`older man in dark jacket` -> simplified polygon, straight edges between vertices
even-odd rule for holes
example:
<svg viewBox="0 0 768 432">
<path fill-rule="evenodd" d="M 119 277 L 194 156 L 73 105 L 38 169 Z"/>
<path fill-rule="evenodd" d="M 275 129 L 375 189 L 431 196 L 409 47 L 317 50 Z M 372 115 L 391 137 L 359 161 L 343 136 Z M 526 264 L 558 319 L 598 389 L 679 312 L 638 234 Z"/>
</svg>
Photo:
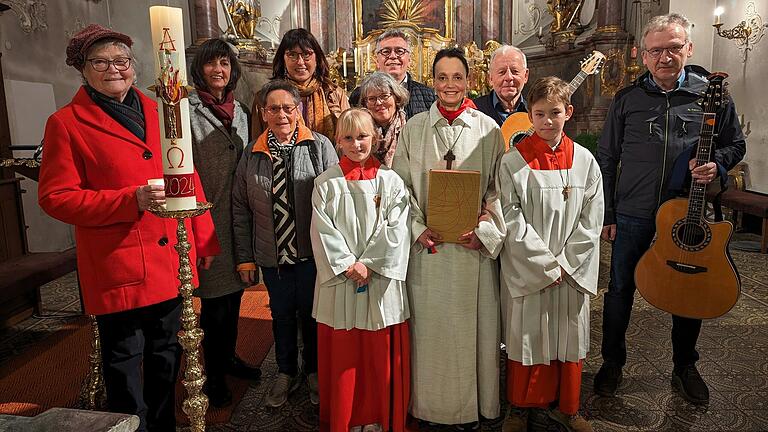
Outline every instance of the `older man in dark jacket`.
<svg viewBox="0 0 768 432">
<path fill-rule="evenodd" d="M 389 73 L 397 82 L 402 84 L 409 92 L 409 102 L 404 108 L 407 119 L 420 112 L 427 111 L 435 100 L 436 96 L 434 90 L 419 82 L 415 81 L 407 71 L 409 67 L 411 51 L 406 34 L 399 30 L 392 29 L 385 32 L 378 37 L 376 44 L 376 62 L 378 71 Z M 360 105 L 360 88 L 355 88 L 350 96 L 350 105 L 355 106 Z"/>
<path fill-rule="evenodd" d="M 693 49 L 690 34 L 691 23 L 682 15 L 670 14 L 652 18 L 644 29 L 642 58 L 649 71 L 616 95 L 610 108 L 599 144 L 598 157 L 603 177 L 605 198 L 604 239 L 613 242 L 609 288 L 604 298 L 602 351 L 603 364 L 594 381 L 595 393 L 613 397 L 622 379 L 622 369 L 627 357 L 625 335 L 629 322 L 635 289 L 634 272 L 639 259 L 649 247 L 656 231 L 654 215 L 662 202 L 670 196 L 668 189 L 674 160 L 680 157 L 690 159 L 687 149 L 698 143 L 703 118 L 702 109 L 698 103 L 708 86 L 708 72 L 697 66 L 684 66 Z M 709 390 L 694 365 L 699 358 L 696 345 L 701 326 L 701 320 L 672 316 L 672 334 L 673 362 L 672 385 L 690 403 L 703 404 L 709 402 Z M 709 183 L 719 175 L 724 182 L 728 170 L 737 164 L 745 155 L 745 140 L 732 102 L 729 97 L 727 103 L 719 109 L 716 116 L 714 161 L 694 168 L 695 164 L 688 163 L 692 178 L 700 183 Z"/>
</svg>

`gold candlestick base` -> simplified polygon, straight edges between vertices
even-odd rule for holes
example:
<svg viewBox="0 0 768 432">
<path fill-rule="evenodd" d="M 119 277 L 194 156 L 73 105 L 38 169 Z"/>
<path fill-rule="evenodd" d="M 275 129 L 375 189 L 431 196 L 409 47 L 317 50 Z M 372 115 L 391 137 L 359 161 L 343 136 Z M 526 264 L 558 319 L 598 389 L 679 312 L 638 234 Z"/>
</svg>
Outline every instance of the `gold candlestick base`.
<svg viewBox="0 0 768 432">
<path fill-rule="evenodd" d="M 204 334 L 198 325 L 196 316 L 193 309 L 192 294 L 194 287 L 191 282 L 193 280 L 192 265 L 189 258 L 190 245 L 184 219 L 201 215 L 213 207 L 211 203 L 198 201 L 196 209 L 186 210 L 167 210 L 156 207 L 152 207 L 148 210 L 159 217 L 177 219 L 177 233 L 178 243 L 174 246 L 179 256 L 180 265 L 178 278 L 181 283 L 179 290 L 182 297 L 182 329 L 179 333 L 179 340 L 183 350 L 185 364 L 184 377 L 182 382 L 187 392 L 182 408 L 190 421 L 189 431 L 200 432 L 205 432 L 205 417 L 208 406 L 208 397 L 201 391 L 206 378 L 200 360 L 200 344 Z"/>
<path fill-rule="evenodd" d="M 89 368 L 86 378 L 81 387 L 78 399 L 78 407 L 89 410 L 104 410 L 106 407 L 106 395 L 103 377 L 102 360 L 99 331 L 95 315 L 88 315 L 90 321 L 92 333 L 91 346 L 92 350 L 89 356 Z"/>
</svg>

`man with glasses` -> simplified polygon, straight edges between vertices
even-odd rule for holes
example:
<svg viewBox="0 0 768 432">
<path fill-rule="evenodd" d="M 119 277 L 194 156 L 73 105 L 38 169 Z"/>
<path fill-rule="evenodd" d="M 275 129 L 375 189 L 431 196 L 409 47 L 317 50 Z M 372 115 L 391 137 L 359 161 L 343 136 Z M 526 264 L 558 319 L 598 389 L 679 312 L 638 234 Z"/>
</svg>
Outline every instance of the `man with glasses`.
<svg viewBox="0 0 768 432">
<path fill-rule="evenodd" d="M 594 381 L 595 393 L 605 396 L 614 396 L 622 379 L 622 371 L 627 355 L 625 336 L 629 323 L 635 290 L 634 270 L 641 256 L 649 247 L 655 233 L 654 216 L 661 203 L 675 195 L 671 179 L 690 170 L 691 177 L 700 183 L 709 183 L 719 175 L 722 185 L 727 181 L 727 170 L 736 165 L 745 154 L 745 143 L 734 105 L 730 99 L 717 112 L 713 161 L 695 168 L 695 153 L 690 150 L 698 143 L 703 118 L 702 109 L 698 104 L 708 85 L 708 72 L 699 66 L 685 64 L 694 51 L 690 37 L 691 22 L 683 16 L 675 13 L 652 18 L 644 28 L 642 42 L 642 59 L 648 70 L 631 85 L 617 93 L 609 110 L 599 144 L 598 157 L 603 177 L 605 204 L 603 239 L 613 242 L 609 285 L 604 297 L 602 350 L 603 364 Z M 672 334 L 673 359 L 672 385 L 688 402 L 705 405 L 709 400 L 709 392 L 695 365 L 699 357 L 696 347 L 702 320 L 672 316 Z"/>
<path fill-rule="evenodd" d="M 377 38 L 376 45 L 376 63 L 378 71 L 387 73 L 407 89 L 410 95 L 408 102 L 404 108 L 407 119 L 418 113 L 428 110 L 436 98 L 434 90 L 421 83 L 414 80 L 408 71 L 411 58 L 411 51 L 406 34 L 400 30 L 392 29 L 386 31 Z M 351 94 L 349 103 L 354 106 L 360 105 L 360 88 L 355 88 Z"/>
<path fill-rule="evenodd" d="M 488 78 L 493 90 L 488 94 L 477 98 L 473 100 L 478 110 L 489 116 L 500 126 L 512 114 L 516 112 L 527 113 L 527 105 L 522 93 L 523 87 L 527 83 L 529 72 L 525 55 L 519 48 L 508 45 L 502 45 L 491 54 Z"/>
</svg>

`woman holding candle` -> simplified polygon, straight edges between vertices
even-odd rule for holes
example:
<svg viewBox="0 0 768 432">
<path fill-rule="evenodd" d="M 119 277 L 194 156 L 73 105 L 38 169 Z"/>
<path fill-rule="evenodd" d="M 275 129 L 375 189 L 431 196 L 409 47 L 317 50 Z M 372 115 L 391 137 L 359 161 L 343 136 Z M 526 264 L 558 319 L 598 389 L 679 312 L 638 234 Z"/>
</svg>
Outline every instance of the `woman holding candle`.
<svg viewBox="0 0 768 432">
<path fill-rule="evenodd" d="M 304 371 L 309 384 L 311 403 L 319 403 L 317 372 L 317 327 L 312 312 L 316 269 L 310 241 L 311 197 L 314 179 L 328 168 L 338 163 L 338 156 L 329 139 L 301 124 L 298 111 L 301 100 L 300 92 L 290 81 L 274 80 L 266 83 L 257 96 L 261 117 L 268 127 L 253 143 L 246 148 L 236 170 L 232 197 L 235 250 L 235 258 L 242 281 L 250 284 L 257 280 L 257 266 L 261 268 L 264 282 L 268 290 L 279 375 L 266 398 L 267 406 L 278 407 L 285 403 L 289 395 L 299 384 L 297 331 L 300 324 L 304 347 L 302 354 Z"/>
<path fill-rule="evenodd" d="M 404 431 L 410 393 L 409 334 L 407 320 L 410 315 L 405 288 L 405 280 L 410 242 L 409 217 L 409 195 L 400 177 L 373 157 L 377 139 L 373 118 L 366 110 L 357 108 L 344 111 L 339 119 L 336 140 L 342 154 L 341 162 L 317 177 L 313 191 L 312 244 L 318 267 L 313 314 L 318 322 L 320 405 L 320 430 L 334 432 Z"/>
<path fill-rule="evenodd" d="M 233 174 L 245 146 L 249 141 L 249 112 L 233 97 L 240 75 L 240 67 L 233 47 L 221 39 L 209 39 L 200 46 L 191 64 L 191 75 L 196 91 L 189 94 L 193 159 L 208 198 L 214 205 L 210 212 L 222 250 L 221 254 L 208 270 L 200 272 L 200 285 L 194 294 L 201 299 L 200 325 L 205 335 L 202 342 L 207 379 L 204 390 L 213 407 L 227 406 L 231 401 L 231 394 L 226 384 L 225 375 L 229 374 L 248 379 L 258 379 L 261 374 L 259 369 L 246 364 L 235 354 L 240 306 L 245 286 L 235 267 L 232 226 L 231 195 Z"/>
<path fill-rule="evenodd" d="M 85 313 L 96 315 L 99 330 L 107 401 L 111 411 L 138 415 L 140 422 L 139 431 L 166 431 L 175 429 L 174 388 L 180 364 L 181 348 L 177 341 L 181 312 L 178 275 L 179 258 L 173 247 L 176 242 L 176 220 L 156 217 L 146 210 L 153 204 L 162 204 L 165 199 L 163 186 L 147 185 L 148 179 L 163 178 L 159 122 L 156 103 L 133 87 L 135 75 L 131 38 L 93 23 L 75 35 L 67 47 L 67 63 L 81 72 L 84 83 L 71 102 L 49 117 L 45 132 L 44 163 L 40 170 L 39 204 L 50 216 L 75 226 L 79 278 Z M 219 250 L 211 218 L 208 213 L 186 221 L 191 248 L 190 259 L 206 268 Z M 195 175 L 197 200 L 206 201 L 199 182 Z"/>
<path fill-rule="evenodd" d="M 289 30 L 284 36 L 276 52 L 273 63 L 273 74 L 272 79 L 284 79 L 289 81 L 299 89 L 301 98 L 299 106 L 300 117 L 305 125 L 311 130 L 318 132 L 332 139 L 335 135 L 335 127 L 337 119 L 341 112 L 349 107 L 348 97 L 344 89 L 335 85 L 330 79 L 330 69 L 323 50 L 313 35 L 304 28 Z M 261 117 L 254 115 L 252 121 L 252 136 L 257 137 L 265 130 L 265 123 Z M 253 109 L 254 113 L 258 108 L 258 97 L 254 102 Z"/>
<path fill-rule="evenodd" d="M 393 158 L 397 147 L 397 142 L 401 131 L 406 122 L 406 114 L 404 108 L 407 104 L 409 99 L 409 94 L 407 89 L 395 81 L 393 77 L 387 73 L 381 72 L 375 72 L 364 79 L 360 86 L 360 100 L 371 113 L 377 129 L 379 142 L 373 156 L 388 167 L 392 167 Z"/>
</svg>

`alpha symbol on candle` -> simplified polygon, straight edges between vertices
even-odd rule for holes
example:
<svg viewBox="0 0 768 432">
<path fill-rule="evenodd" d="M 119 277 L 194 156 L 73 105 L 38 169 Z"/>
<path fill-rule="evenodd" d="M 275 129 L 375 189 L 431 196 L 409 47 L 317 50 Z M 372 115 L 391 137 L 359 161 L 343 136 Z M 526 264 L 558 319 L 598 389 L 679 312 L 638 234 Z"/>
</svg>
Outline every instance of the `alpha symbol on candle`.
<svg viewBox="0 0 768 432">
<path fill-rule="evenodd" d="M 164 27 L 163 30 L 163 38 L 159 45 L 159 50 L 172 51 L 176 51 L 174 42 L 176 41 L 171 37 L 170 32 L 170 28 Z M 166 45 L 170 45 L 170 48 L 167 48 Z"/>
</svg>

